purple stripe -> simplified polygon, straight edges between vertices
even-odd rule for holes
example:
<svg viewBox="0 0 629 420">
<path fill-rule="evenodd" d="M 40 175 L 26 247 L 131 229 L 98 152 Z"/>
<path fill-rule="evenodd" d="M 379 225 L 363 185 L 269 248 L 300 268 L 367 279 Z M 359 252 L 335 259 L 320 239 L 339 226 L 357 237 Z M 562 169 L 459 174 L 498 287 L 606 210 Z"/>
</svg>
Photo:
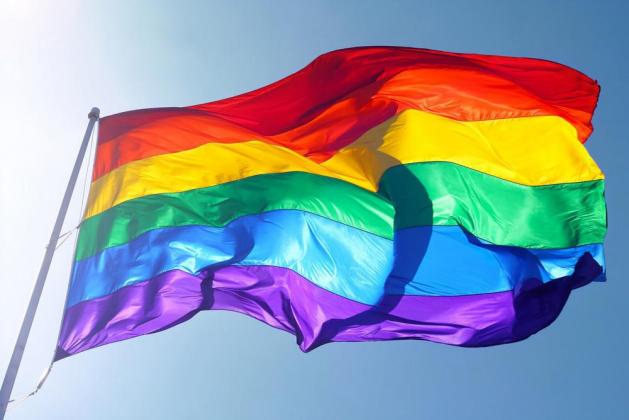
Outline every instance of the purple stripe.
<svg viewBox="0 0 629 420">
<path fill-rule="evenodd" d="M 572 289 L 588 283 L 601 274 L 602 268 L 587 253 L 578 263 L 574 274 L 545 284 L 533 282 L 513 291 L 478 295 L 442 297 L 438 296 L 389 296 L 374 307 L 347 299 L 320 288 L 289 269 L 266 266 L 225 267 L 203 276 L 196 276 L 177 270 L 165 273 L 151 280 L 123 288 L 108 296 L 80 303 L 66 310 L 55 360 L 99 346 L 162 330 L 183 322 L 203 309 L 219 309 L 235 311 L 251 316 L 272 326 L 295 334 L 300 348 L 306 352 L 331 341 L 365 341 L 399 339 L 421 339 L 460 346 L 485 346 L 521 340 L 547 326 L 558 316 Z"/>
</svg>

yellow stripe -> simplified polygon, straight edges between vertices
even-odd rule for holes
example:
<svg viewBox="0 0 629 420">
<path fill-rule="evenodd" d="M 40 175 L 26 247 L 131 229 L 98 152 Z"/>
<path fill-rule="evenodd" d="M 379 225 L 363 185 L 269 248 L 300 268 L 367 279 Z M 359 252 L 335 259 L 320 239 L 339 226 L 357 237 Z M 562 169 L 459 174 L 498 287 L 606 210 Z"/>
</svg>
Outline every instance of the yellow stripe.
<svg viewBox="0 0 629 420">
<path fill-rule="evenodd" d="M 539 185 L 565 183 L 602 179 L 603 175 L 578 139 L 574 127 L 560 117 L 546 116 L 471 122 L 463 122 L 416 110 L 408 110 L 375 127 L 321 165 L 288 149 L 257 141 L 228 144 L 211 143 L 186 151 L 156 156 L 123 165 L 94 182 L 89 197 L 86 218 L 98 214 L 121 202 L 146 195 L 182 191 L 215 185 L 259 174 L 301 171 L 341 179 L 375 192 L 382 173 L 390 167 L 404 163 L 432 161 L 445 161 L 452 162 L 511 181 L 526 185 Z"/>
</svg>

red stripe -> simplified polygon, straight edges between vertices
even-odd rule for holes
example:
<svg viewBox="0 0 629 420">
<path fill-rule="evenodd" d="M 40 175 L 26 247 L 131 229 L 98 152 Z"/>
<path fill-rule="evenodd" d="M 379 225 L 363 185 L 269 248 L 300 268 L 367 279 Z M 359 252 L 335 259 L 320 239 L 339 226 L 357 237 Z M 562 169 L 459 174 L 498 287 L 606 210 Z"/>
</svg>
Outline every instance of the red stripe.
<svg viewBox="0 0 629 420">
<path fill-rule="evenodd" d="M 458 120 L 473 121 L 543 115 L 558 115 L 575 126 L 581 140 L 585 141 L 591 132 L 591 116 L 597 100 L 599 88 L 595 81 L 577 71 L 556 63 L 535 59 L 448 53 L 421 49 L 388 47 L 367 47 L 341 50 L 324 54 L 300 71 L 263 88 L 231 98 L 190 107 L 137 110 L 102 118 L 100 125 L 98 154 L 94 177 L 99 177 L 123 164 L 152 156 L 189 149 L 210 142 L 240 142 L 255 139 L 288 147 L 316 161 L 325 160 L 369 129 L 408 108 L 418 109 Z"/>
</svg>

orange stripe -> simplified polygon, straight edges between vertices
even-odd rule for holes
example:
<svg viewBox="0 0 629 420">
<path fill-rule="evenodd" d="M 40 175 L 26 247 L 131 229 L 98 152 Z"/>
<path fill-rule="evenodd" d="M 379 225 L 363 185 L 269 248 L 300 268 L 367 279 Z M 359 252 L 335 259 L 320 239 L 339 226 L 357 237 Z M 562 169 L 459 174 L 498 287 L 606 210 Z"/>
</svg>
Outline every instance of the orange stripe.
<svg viewBox="0 0 629 420">
<path fill-rule="evenodd" d="M 547 115 L 561 116 L 576 128 L 580 139 L 584 141 L 591 131 L 590 119 L 598 94 L 598 85 L 583 74 L 558 64 L 541 60 L 449 53 L 415 49 L 382 47 L 341 50 L 323 55 L 301 71 L 259 90 L 228 99 L 187 108 L 154 109 L 134 111 L 103 118 L 100 127 L 100 139 L 94 173 L 95 179 L 126 163 L 158 155 L 191 149 L 210 142 L 235 143 L 255 140 L 288 148 L 317 162 L 325 161 L 373 127 L 407 109 L 417 109 L 462 121 L 473 121 Z"/>
</svg>

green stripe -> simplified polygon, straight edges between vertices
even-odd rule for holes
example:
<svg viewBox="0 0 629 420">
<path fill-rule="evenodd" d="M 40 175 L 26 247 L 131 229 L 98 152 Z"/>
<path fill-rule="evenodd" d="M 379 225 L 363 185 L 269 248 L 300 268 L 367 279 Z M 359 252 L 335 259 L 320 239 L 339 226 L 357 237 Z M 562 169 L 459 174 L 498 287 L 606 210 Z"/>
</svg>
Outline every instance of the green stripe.
<svg viewBox="0 0 629 420">
<path fill-rule="evenodd" d="M 393 202 L 397 210 L 395 221 L 396 229 L 420 225 L 417 221 L 431 219 L 433 225 L 460 225 L 476 236 L 494 244 L 515 246 L 527 248 L 564 248 L 603 242 L 606 230 L 606 210 L 604 198 L 604 180 L 539 186 L 528 186 L 515 183 L 452 163 L 442 162 L 429 162 L 396 166 L 389 169 L 381 179 L 379 193 Z"/>
<path fill-rule="evenodd" d="M 605 232 L 605 210 L 602 181 L 596 181 L 533 187 L 520 185 L 448 162 L 432 162 L 396 166 L 388 170 L 381 179 L 379 195 L 340 180 L 300 172 L 260 175 L 206 188 L 177 193 L 146 196 L 122 203 L 83 222 L 77 247 L 76 260 L 87 258 L 105 248 L 123 244 L 150 230 L 157 228 L 192 225 L 223 226 L 241 216 L 279 209 L 291 209 L 307 211 L 389 239 L 393 237 L 393 228 L 428 225 L 460 225 L 478 237 L 496 244 L 536 248 L 562 248 L 602 242 Z"/>
<path fill-rule="evenodd" d="M 374 193 L 340 180 L 301 172 L 255 176 L 210 187 L 183 192 L 140 197 L 120 204 L 83 222 L 77 246 L 76 260 L 86 258 L 105 248 L 123 244 L 150 230 L 165 227 L 192 225 L 222 226 L 239 217 L 273 210 L 290 209 L 307 211 L 389 239 L 393 238 L 393 220 L 394 210 L 390 203 Z"/>
</svg>

